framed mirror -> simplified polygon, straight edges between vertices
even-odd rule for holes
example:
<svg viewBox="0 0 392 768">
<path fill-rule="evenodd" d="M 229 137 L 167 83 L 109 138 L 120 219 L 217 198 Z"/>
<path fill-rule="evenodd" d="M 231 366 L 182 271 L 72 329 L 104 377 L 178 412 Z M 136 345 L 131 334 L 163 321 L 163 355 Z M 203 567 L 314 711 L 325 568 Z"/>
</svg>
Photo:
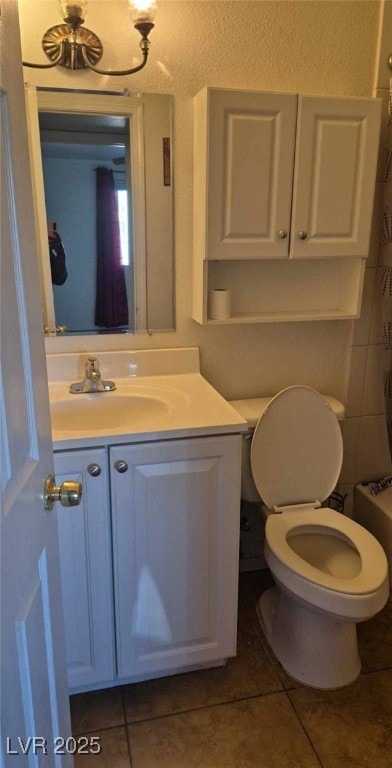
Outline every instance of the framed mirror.
<svg viewBox="0 0 392 768">
<path fill-rule="evenodd" d="M 174 329 L 173 199 L 172 122 L 173 100 L 171 96 L 155 94 L 110 94 L 41 90 L 26 86 L 26 94 L 29 122 L 29 138 L 34 190 L 35 213 L 40 254 L 40 276 L 45 334 L 82 335 L 112 333 L 169 331 Z"/>
</svg>

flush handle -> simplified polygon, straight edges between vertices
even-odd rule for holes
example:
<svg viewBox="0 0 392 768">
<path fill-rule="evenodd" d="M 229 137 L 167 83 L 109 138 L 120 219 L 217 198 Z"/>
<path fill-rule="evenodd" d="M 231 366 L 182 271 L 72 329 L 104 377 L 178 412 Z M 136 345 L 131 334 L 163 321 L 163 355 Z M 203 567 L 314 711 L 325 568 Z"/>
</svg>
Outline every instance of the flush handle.
<svg viewBox="0 0 392 768">
<path fill-rule="evenodd" d="M 44 487 L 44 506 L 45 510 L 50 511 L 52 510 L 56 501 L 59 501 L 62 506 L 67 507 L 76 506 L 80 504 L 82 493 L 82 483 L 75 481 L 64 481 L 60 486 L 56 486 L 54 477 L 50 474 L 46 479 Z"/>
</svg>

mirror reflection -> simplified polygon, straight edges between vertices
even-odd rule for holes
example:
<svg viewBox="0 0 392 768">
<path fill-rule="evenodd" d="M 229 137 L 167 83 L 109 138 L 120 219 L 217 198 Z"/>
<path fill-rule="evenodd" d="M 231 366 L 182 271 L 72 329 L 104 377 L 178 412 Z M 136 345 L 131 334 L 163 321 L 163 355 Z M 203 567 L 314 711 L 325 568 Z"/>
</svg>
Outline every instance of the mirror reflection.
<svg viewBox="0 0 392 768">
<path fill-rule="evenodd" d="M 45 323 L 49 332 L 74 334 L 164 331 L 173 329 L 173 261 L 171 123 L 172 97 L 158 95 L 121 96 L 41 91 L 37 93 L 37 106 L 40 152 L 36 153 L 42 167 L 34 170 L 34 176 L 41 174 L 43 199 L 39 205 L 39 183 L 36 190 L 40 222 L 42 261 L 41 279 L 44 298 Z"/>
</svg>

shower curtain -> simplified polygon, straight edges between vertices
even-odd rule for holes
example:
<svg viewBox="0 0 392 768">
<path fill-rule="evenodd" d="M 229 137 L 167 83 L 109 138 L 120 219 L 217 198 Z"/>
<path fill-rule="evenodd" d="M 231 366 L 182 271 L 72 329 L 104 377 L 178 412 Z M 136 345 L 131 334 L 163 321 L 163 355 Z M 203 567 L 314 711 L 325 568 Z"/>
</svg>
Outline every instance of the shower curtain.
<svg viewBox="0 0 392 768">
<path fill-rule="evenodd" d="M 384 173 L 383 216 L 382 231 L 379 260 L 381 276 L 381 288 L 382 292 L 381 299 L 383 343 L 383 375 L 386 419 L 390 453 L 392 458 L 392 77 L 390 83 L 388 110 L 386 125 L 386 136 L 384 152 Z"/>
</svg>

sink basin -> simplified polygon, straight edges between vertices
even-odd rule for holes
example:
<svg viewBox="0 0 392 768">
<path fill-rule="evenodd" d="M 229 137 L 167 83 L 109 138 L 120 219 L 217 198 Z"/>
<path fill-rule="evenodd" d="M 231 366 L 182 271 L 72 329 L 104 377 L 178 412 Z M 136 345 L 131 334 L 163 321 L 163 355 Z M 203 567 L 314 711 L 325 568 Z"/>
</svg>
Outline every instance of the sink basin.
<svg viewBox="0 0 392 768">
<path fill-rule="evenodd" d="M 168 417 L 174 410 L 183 404 L 181 394 L 173 390 L 154 388 L 149 389 L 145 387 L 134 385 L 131 392 L 122 393 L 111 392 L 88 394 L 70 395 L 63 399 L 51 402 L 50 410 L 51 414 L 52 430 L 65 432 L 100 432 L 109 430 L 122 431 L 145 424 L 151 426 Z"/>
</svg>

